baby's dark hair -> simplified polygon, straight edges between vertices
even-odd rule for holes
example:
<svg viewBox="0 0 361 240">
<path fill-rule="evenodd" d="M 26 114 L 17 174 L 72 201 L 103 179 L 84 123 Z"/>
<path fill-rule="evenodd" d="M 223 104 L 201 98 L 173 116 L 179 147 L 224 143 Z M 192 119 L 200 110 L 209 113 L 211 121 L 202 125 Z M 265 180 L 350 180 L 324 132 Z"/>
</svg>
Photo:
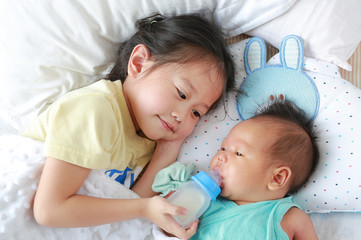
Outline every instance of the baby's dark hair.
<svg viewBox="0 0 361 240">
<path fill-rule="evenodd" d="M 297 108 L 294 104 L 289 101 L 283 101 L 277 100 L 262 109 L 261 108 L 254 118 L 258 118 L 269 122 L 269 129 L 276 133 L 277 138 L 271 147 L 271 159 L 280 162 L 280 164 L 285 164 L 290 168 L 292 172 L 290 188 L 288 192 L 290 194 L 294 193 L 302 187 L 306 183 L 310 176 L 314 172 L 319 160 L 319 150 L 317 144 L 317 135 L 315 130 L 311 121 L 308 120 L 304 112 Z"/>
<path fill-rule="evenodd" d="M 208 20 L 196 14 L 190 14 L 175 16 L 167 18 L 157 13 L 156 15 L 143 19 L 137 21 L 136 26 L 138 30 L 128 41 L 122 43 L 119 49 L 117 59 L 115 65 L 106 78 L 112 81 L 120 79 L 123 83 L 128 75 L 127 71 L 128 61 L 133 50 L 136 45 L 141 44 L 147 46 L 155 63 L 154 67 L 169 63 L 185 63 L 194 62 L 198 60 L 206 60 L 210 62 L 210 67 L 218 67 L 220 76 L 225 80 L 225 84 L 224 88 L 227 92 L 235 89 L 235 81 L 234 77 L 235 73 L 234 64 L 221 31 L 215 24 L 211 24 Z"/>
</svg>

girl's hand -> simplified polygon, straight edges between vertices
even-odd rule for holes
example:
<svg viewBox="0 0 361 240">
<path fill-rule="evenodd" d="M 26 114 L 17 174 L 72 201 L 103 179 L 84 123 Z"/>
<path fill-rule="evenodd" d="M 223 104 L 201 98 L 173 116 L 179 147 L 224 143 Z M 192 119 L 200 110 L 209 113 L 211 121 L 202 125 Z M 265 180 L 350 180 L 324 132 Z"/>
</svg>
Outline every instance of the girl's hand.
<svg viewBox="0 0 361 240">
<path fill-rule="evenodd" d="M 171 204 L 163 198 L 158 196 L 149 199 L 149 203 L 147 207 L 146 213 L 146 217 L 152 222 L 157 225 L 161 228 L 166 232 L 171 234 L 181 239 L 188 239 L 192 237 L 195 233 L 197 229 L 198 225 L 198 221 L 192 224 L 190 228 L 185 229 L 179 225 L 176 221 L 171 215 L 182 215 L 186 214 L 186 209 L 182 207 L 176 206 Z"/>
</svg>

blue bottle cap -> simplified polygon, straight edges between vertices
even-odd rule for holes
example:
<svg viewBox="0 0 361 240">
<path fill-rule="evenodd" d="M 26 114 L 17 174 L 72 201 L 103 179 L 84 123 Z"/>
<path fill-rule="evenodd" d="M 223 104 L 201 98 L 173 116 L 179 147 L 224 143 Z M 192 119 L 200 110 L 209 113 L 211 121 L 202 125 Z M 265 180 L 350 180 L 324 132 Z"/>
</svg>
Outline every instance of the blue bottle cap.
<svg viewBox="0 0 361 240">
<path fill-rule="evenodd" d="M 220 187 L 218 185 L 208 174 L 203 171 L 200 171 L 199 173 L 194 176 L 192 176 L 192 179 L 198 183 L 210 196 L 213 201 L 214 201 L 221 191 Z"/>
</svg>

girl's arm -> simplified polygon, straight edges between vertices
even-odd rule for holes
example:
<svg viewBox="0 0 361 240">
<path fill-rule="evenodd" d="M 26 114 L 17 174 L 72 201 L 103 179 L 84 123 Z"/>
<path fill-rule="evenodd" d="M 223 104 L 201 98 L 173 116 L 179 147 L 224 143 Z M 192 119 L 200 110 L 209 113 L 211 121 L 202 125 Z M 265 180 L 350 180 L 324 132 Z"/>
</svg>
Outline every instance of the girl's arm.
<svg viewBox="0 0 361 240">
<path fill-rule="evenodd" d="M 149 163 L 144 173 L 141 177 L 135 184 L 132 188 L 132 190 L 142 197 L 148 197 L 155 196 L 157 193 L 153 192 L 151 187 L 153 183 L 155 177 L 159 170 L 163 169 L 171 164 L 175 161 L 177 157 L 182 143 L 185 140 L 183 139 L 175 141 L 158 141 L 156 148 L 151 161 Z"/>
<path fill-rule="evenodd" d="M 52 158 L 47 158 L 41 177 L 34 201 L 34 215 L 36 220 L 39 224 L 54 227 L 80 227 L 98 225 L 136 218 L 146 218 L 165 230 L 172 233 L 181 238 L 188 238 L 194 234 L 196 230 L 196 226 L 194 226 L 187 231 L 180 227 L 170 215 L 179 215 L 183 213 L 184 208 L 173 206 L 161 197 L 134 199 L 106 199 L 76 194 L 91 170 L 64 161 Z"/>
<path fill-rule="evenodd" d="M 289 239 L 293 239 L 295 240 L 300 239 L 317 240 L 318 238 L 316 233 L 312 222 L 308 215 L 300 209 L 293 207 L 285 214 L 281 222 L 281 226 L 284 231 L 286 232 L 289 237 Z"/>
<path fill-rule="evenodd" d="M 47 158 L 36 194 L 34 202 L 34 215 L 37 221 L 41 224 L 53 227 L 79 227 L 97 225 L 133 218 L 144 217 L 145 209 L 140 207 L 140 201 L 145 206 L 148 199 L 138 199 L 133 201 L 113 199 L 104 199 L 91 197 L 77 194 L 79 189 L 89 174 L 90 170 L 64 161 L 52 158 Z M 134 206 L 139 203 L 138 207 Z"/>
</svg>

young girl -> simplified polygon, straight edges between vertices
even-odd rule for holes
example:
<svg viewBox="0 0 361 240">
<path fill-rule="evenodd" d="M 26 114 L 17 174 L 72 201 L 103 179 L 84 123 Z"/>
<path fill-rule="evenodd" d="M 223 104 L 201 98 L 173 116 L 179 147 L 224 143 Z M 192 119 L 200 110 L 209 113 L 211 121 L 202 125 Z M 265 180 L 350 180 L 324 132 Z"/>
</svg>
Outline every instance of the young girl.
<svg viewBox="0 0 361 240">
<path fill-rule="evenodd" d="M 155 174 L 175 160 L 181 145 L 186 136 L 190 134 L 199 118 L 203 115 L 217 102 L 223 91 L 232 88 L 234 83 L 234 70 L 232 60 L 219 30 L 201 17 L 194 15 L 183 15 L 165 19 L 159 15 L 142 20 L 137 23 L 138 32 L 120 47 L 118 59 L 107 80 L 101 80 L 87 87 L 70 92 L 52 105 L 25 131 L 24 135 L 44 142 L 46 160 L 34 201 L 34 217 L 39 224 L 52 227 L 77 227 L 98 225 L 135 218 L 147 218 L 165 230 L 181 238 L 187 238 L 195 233 L 196 223 L 188 230 L 182 229 L 169 214 L 184 214 L 186 209 L 170 205 L 160 197 L 155 197 L 151 187 Z M 143 198 L 139 199 L 105 199 L 76 194 L 92 169 L 110 169 L 114 172 L 122 172 L 134 179 L 149 161 L 147 169 L 132 189 Z"/>
</svg>

